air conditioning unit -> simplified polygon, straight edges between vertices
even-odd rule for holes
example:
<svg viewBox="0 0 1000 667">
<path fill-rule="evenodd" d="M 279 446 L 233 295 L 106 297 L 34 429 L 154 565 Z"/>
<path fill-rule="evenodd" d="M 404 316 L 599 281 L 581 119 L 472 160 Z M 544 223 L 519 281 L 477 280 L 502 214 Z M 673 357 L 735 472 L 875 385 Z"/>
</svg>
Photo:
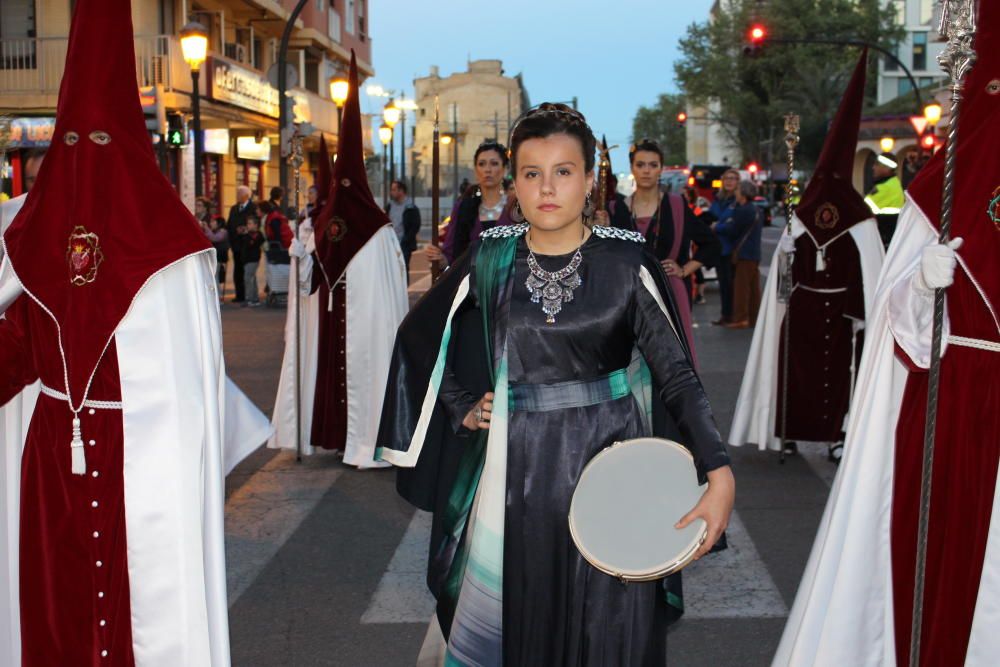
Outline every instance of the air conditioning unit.
<svg viewBox="0 0 1000 667">
<path fill-rule="evenodd" d="M 234 43 L 226 43 L 224 51 L 226 57 L 241 63 L 249 63 L 248 50 L 245 45 Z"/>
</svg>

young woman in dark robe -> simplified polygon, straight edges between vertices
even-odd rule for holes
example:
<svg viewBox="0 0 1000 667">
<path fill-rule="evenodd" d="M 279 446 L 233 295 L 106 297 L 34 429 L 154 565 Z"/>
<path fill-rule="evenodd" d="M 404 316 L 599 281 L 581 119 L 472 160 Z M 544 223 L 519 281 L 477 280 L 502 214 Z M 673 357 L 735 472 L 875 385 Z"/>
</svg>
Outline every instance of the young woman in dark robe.
<svg viewBox="0 0 1000 667">
<path fill-rule="evenodd" d="M 378 441 L 382 459 L 403 467 L 401 491 L 416 504 L 447 496 L 440 540 L 431 545 L 432 581 L 437 581 L 438 617 L 448 641 L 448 665 L 665 665 L 668 606 L 662 582 L 623 584 L 588 565 L 574 546 L 567 523 L 569 504 L 583 469 L 593 456 L 615 441 L 649 435 L 647 394 L 671 415 L 709 487 L 698 504 L 676 524 L 680 527 L 700 516 L 710 529 L 699 558 L 717 542 L 728 522 L 736 492 L 729 461 L 692 362 L 673 295 L 661 266 L 638 234 L 605 226 L 588 227 L 583 220 L 593 182 L 595 140 L 582 115 L 564 105 L 544 104 L 522 116 L 512 132 L 512 166 L 519 209 L 526 223 L 486 231 L 477 250 L 458 261 L 413 309 L 398 332 Z M 485 353 L 479 361 L 489 378 L 489 391 L 481 394 L 461 385 L 448 364 L 453 319 L 459 307 L 478 305 L 483 316 Z M 443 428 L 466 438 L 459 462 L 449 478 L 432 466 L 441 458 Z M 631 393 L 629 367 L 635 351 L 641 355 L 649 392 Z M 545 284 L 560 280 L 560 295 L 541 298 Z M 670 530 L 675 518 L 666 517 L 650 530 Z"/>
<path fill-rule="evenodd" d="M 429 244 L 425 250 L 429 261 L 443 261 L 450 265 L 467 250 L 477 245 L 482 232 L 495 226 L 512 224 L 507 207 L 508 200 L 504 185 L 504 176 L 509 163 L 506 147 L 494 140 L 487 140 L 478 146 L 474 155 L 474 160 L 477 184 L 469 187 L 453 207 L 448 228 L 441 249 Z"/>
<path fill-rule="evenodd" d="M 644 139 L 631 146 L 629 153 L 631 170 L 636 183 L 636 191 L 628 197 L 618 194 L 608 205 L 609 222 L 614 227 L 636 232 L 644 236 L 647 247 L 661 264 L 667 277 L 679 310 L 688 344 L 693 353 L 690 288 L 690 278 L 702 267 L 712 268 L 718 263 L 721 245 L 709 228 L 699 222 L 691 209 L 679 194 L 661 193 L 659 179 L 663 164 L 663 151 L 657 143 L 648 139 Z M 692 243 L 697 247 L 692 254 Z"/>
</svg>

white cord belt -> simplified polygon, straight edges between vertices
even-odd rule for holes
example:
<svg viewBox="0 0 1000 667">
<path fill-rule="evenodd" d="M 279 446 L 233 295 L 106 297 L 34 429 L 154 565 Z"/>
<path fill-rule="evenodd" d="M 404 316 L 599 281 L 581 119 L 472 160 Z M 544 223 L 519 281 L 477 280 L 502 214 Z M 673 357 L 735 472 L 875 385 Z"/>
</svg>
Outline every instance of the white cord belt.
<svg viewBox="0 0 1000 667">
<path fill-rule="evenodd" d="M 827 294 L 834 294 L 846 292 L 848 288 L 847 287 L 835 288 L 816 288 L 801 284 L 797 284 L 795 287 L 814 293 Z"/>
<path fill-rule="evenodd" d="M 71 472 L 75 475 L 84 475 L 86 471 L 86 461 L 84 443 L 82 436 L 82 428 L 78 412 L 84 408 L 110 410 L 123 410 L 123 402 L 84 400 L 79 409 L 74 409 L 70 397 L 41 383 L 40 390 L 42 394 L 58 400 L 67 402 L 73 415 L 72 424 L 72 439 L 70 444 L 71 452 Z"/>
<path fill-rule="evenodd" d="M 81 407 L 93 409 L 118 410 L 123 409 L 123 403 L 119 401 L 104 401 L 86 400 Z M 41 393 L 58 400 L 69 402 L 69 397 L 64 393 L 60 392 L 41 383 L 40 389 Z"/>
<path fill-rule="evenodd" d="M 1000 343 L 991 341 L 964 337 L 960 336 L 950 335 L 948 339 L 949 344 L 957 346 L 971 348 L 993 352 L 1000 352 Z"/>
</svg>

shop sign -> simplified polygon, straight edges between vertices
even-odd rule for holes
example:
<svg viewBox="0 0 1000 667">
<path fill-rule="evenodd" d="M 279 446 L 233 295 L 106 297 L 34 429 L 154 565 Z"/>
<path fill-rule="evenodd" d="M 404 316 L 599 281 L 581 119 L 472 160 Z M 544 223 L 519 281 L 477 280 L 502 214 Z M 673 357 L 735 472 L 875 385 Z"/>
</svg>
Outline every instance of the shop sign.
<svg viewBox="0 0 1000 667">
<path fill-rule="evenodd" d="M 262 74 L 218 56 L 211 56 L 208 68 L 211 75 L 209 94 L 213 100 L 227 103 L 274 118 L 279 118 L 278 92 Z"/>
<path fill-rule="evenodd" d="M 264 136 L 258 144 L 254 136 L 241 136 L 236 138 L 236 148 L 237 158 L 241 159 L 263 161 L 269 161 L 270 157 L 270 139 Z"/>
<path fill-rule="evenodd" d="M 12 119 L 10 126 L 9 141 L 9 148 L 17 149 L 22 148 L 35 148 L 48 147 L 51 142 L 55 127 L 55 118 L 34 118 L 23 117 Z"/>
<path fill-rule="evenodd" d="M 229 153 L 230 138 L 228 129 L 205 129 L 203 132 L 204 141 L 203 142 L 203 151 L 207 154 L 217 154 L 224 155 Z"/>
</svg>

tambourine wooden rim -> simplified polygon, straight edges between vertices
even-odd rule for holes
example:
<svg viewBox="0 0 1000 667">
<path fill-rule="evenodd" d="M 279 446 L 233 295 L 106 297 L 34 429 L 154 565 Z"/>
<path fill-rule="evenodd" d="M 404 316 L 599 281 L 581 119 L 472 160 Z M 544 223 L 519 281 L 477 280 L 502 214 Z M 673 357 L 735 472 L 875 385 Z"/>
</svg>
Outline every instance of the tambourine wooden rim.
<svg viewBox="0 0 1000 667">
<path fill-rule="evenodd" d="M 576 547 L 587 562 L 600 571 L 616 578 L 623 582 L 640 582 L 656 580 L 678 572 L 690 563 L 707 538 L 707 524 L 701 519 L 695 519 L 702 524 L 701 529 L 681 553 L 670 557 L 657 567 L 649 569 L 637 570 L 623 569 L 603 562 L 585 547 L 579 534 L 574 515 L 574 507 L 577 497 L 574 491 L 568 518 L 570 533 Z M 594 456 L 581 473 L 577 488 L 584 484 L 589 474 L 600 460 L 614 450 L 655 439 L 663 445 L 671 447 L 685 456 L 694 468 L 694 459 L 690 452 L 679 443 L 661 438 L 639 438 L 614 443 Z M 671 528 L 673 523 L 665 523 L 665 528 Z"/>
</svg>

